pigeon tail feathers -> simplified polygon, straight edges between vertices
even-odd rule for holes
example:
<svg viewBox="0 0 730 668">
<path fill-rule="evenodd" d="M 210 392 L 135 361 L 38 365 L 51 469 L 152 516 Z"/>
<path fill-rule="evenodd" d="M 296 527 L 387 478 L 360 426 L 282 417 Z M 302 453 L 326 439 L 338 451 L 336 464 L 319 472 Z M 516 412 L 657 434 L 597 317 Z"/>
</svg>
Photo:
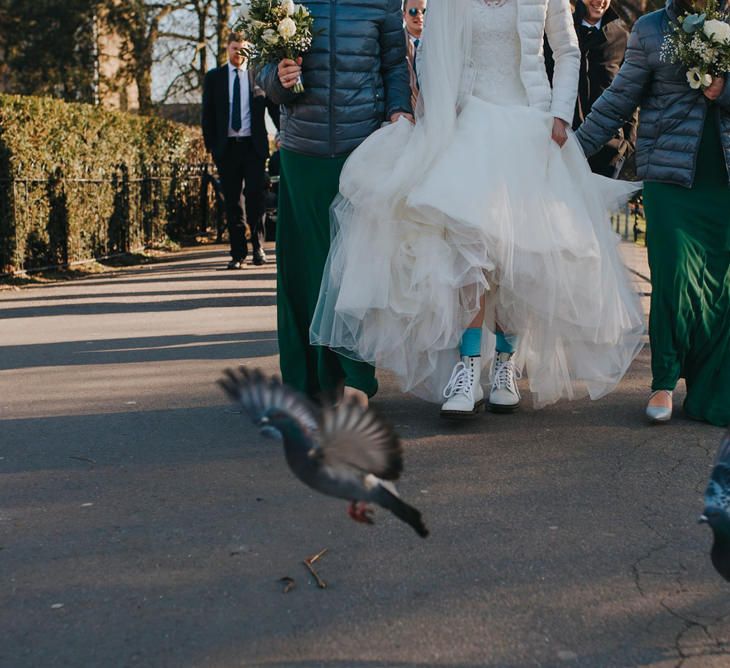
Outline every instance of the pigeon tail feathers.
<svg viewBox="0 0 730 668">
<path fill-rule="evenodd" d="M 385 486 L 378 484 L 372 490 L 370 496 L 371 500 L 391 512 L 397 517 L 412 527 L 420 537 L 425 538 L 429 535 L 429 531 L 423 522 L 421 513 L 415 507 L 411 506 L 405 502 L 399 497 L 390 492 Z"/>
</svg>

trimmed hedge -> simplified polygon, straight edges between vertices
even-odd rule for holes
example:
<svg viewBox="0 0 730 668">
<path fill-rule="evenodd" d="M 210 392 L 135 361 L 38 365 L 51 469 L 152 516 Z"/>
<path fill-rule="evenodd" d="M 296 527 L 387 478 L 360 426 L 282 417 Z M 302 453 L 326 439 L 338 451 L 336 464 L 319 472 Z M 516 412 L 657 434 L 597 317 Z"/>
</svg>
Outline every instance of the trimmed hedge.
<svg viewBox="0 0 730 668">
<path fill-rule="evenodd" d="M 205 227 L 204 197 L 201 192 L 202 165 L 206 159 L 199 131 L 161 119 L 110 111 L 84 104 L 66 103 L 49 98 L 0 95 L 0 270 L 10 272 L 42 266 L 59 265 L 131 250 L 150 242 L 179 237 L 182 233 Z"/>
</svg>

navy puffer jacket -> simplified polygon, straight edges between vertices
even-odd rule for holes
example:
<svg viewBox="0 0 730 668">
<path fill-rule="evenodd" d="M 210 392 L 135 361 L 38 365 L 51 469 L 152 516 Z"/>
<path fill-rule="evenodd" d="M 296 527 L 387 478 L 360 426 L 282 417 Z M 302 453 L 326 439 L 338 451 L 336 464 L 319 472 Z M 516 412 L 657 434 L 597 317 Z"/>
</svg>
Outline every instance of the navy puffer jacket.
<svg viewBox="0 0 730 668">
<path fill-rule="evenodd" d="M 315 35 L 311 50 L 303 57 L 302 76 L 305 91 L 297 95 L 282 87 L 278 79 L 277 64 L 265 65 L 258 74 L 258 82 L 273 102 L 282 105 L 280 133 L 283 148 L 311 156 L 328 157 L 340 156 L 352 151 L 395 112 L 411 112 L 409 75 L 407 66 L 401 0 L 304 0 L 304 4 L 313 15 Z"/>
<path fill-rule="evenodd" d="M 671 33 L 671 23 L 678 19 L 673 0 L 668 0 L 666 7 L 641 17 L 636 23 L 630 36 L 624 63 L 612 84 L 593 105 L 592 110 L 576 134 L 587 155 L 593 155 L 629 120 L 636 107 L 641 106 L 636 152 L 637 174 L 640 179 L 691 187 L 694 183 L 696 160 L 705 119 L 708 113 L 715 115 L 720 126 L 721 136 L 730 183 L 730 77 L 726 76 L 726 85 L 720 98 L 711 104 L 700 90 L 691 90 L 686 77 L 686 70 L 683 66 L 662 60 L 660 51 L 666 35 Z"/>
</svg>

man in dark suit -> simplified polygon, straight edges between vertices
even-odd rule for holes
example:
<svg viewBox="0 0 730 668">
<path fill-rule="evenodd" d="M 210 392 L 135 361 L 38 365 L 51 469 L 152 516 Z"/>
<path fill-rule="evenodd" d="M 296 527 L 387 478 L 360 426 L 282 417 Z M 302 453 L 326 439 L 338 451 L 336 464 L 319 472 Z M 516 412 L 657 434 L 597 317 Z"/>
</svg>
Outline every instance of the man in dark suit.
<svg viewBox="0 0 730 668">
<path fill-rule="evenodd" d="M 419 52 L 427 8 L 427 0 L 403 0 L 403 12 L 406 42 L 406 54 L 409 70 L 411 90 L 411 105 L 415 111 L 419 94 L 417 70 Z"/>
<path fill-rule="evenodd" d="M 228 38 L 228 63 L 208 72 L 205 77 L 203 95 L 202 127 L 206 149 L 211 153 L 221 178 L 232 257 L 228 269 L 241 269 L 248 252 L 246 234 L 246 221 L 250 227 L 254 266 L 266 263 L 266 257 L 262 245 L 264 238 L 263 222 L 264 212 L 265 165 L 269 154 L 268 135 L 265 124 L 265 112 L 267 107 L 278 129 L 279 107 L 267 100 L 263 91 L 254 84 L 253 73 L 247 69 L 247 60 L 240 52 L 246 45 L 240 33 L 231 33 Z M 242 188 L 245 202 L 245 217 L 241 201 Z"/>
<path fill-rule="evenodd" d="M 572 129 L 577 130 L 588 115 L 594 103 L 611 84 L 623 62 L 630 30 L 610 6 L 611 0 L 576 0 L 573 18 L 581 52 L 578 95 Z M 631 123 L 619 130 L 617 135 L 598 153 L 588 160 L 593 172 L 609 177 L 617 176 L 625 159 L 633 150 L 635 143 L 635 123 Z M 549 76 L 552 77 L 552 55 L 546 46 L 546 62 Z"/>
</svg>

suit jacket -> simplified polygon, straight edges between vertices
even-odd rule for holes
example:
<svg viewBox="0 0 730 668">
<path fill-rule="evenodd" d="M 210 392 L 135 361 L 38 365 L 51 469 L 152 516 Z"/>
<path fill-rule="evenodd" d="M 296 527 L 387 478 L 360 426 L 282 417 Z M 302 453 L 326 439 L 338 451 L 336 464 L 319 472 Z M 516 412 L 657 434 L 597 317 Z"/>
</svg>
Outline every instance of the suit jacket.
<svg viewBox="0 0 730 668">
<path fill-rule="evenodd" d="M 228 62 L 222 66 L 211 70 L 207 73 L 204 80 L 202 112 L 202 128 L 205 145 L 217 164 L 221 161 L 227 144 L 230 106 L 229 95 Z M 267 107 L 277 129 L 279 128 L 279 107 L 266 98 L 263 90 L 255 84 L 253 71 L 248 69 L 251 128 L 251 136 L 254 149 L 261 159 L 265 160 L 269 155 L 268 134 L 265 125 L 265 112 Z"/>
<path fill-rule="evenodd" d="M 629 33 L 629 29 L 610 6 L 603 17 L 600 29 L 590 34 L 582 29 L 582 21 L 586 14 L 585 5 L 579 0 L 574 13 L 574 22 L 581 50 L 581 63 L 579 93 L 573 125 L 575 130 L 589 113 L 593 104 L 610 85 L 617 74 L 624 59 Z"/>
</svg>

